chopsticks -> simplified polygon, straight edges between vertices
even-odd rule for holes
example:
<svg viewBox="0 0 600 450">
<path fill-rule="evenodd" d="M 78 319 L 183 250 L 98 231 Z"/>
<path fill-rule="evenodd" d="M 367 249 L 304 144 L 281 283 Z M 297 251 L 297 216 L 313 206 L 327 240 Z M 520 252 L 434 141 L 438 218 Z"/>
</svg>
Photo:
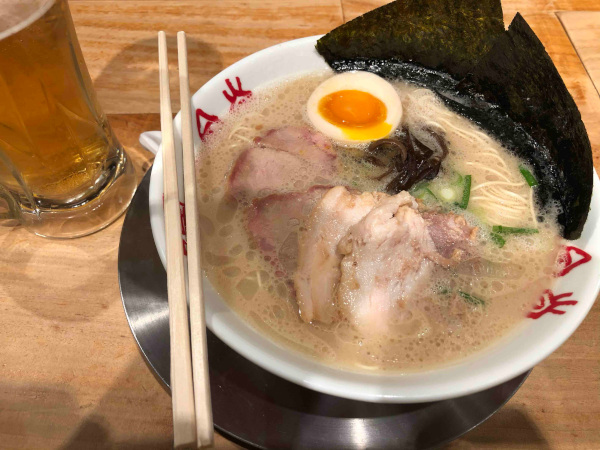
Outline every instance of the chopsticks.
<svg viewBox="0 0 600 450">
<path fill-rule="evenodd" d="M 181 235 L 178 184 L 169 84 L 166 36 L 161 30 L 158 34 L 161 118 L 164 183 L 164 205 L 166 236 L 167 276 L 169 311 L 171 362 L 171 382 L 173 413 L 174 447 L 197 445 L 198 448 L 213 445 L 213 430 L 204 309 L 202 291 L 202 275 L 196 185 L 194 163 L 194 154 L 186 43 L 185 32 L 178 32 L 178 50 L 182 123 L 182 138 L 187 241 L 187 276 Z M 188 325 L 188 314 L 186 298 L 189 298 L 190 318 L 190 329 Z"/>
<path fill-rule="evenodd" d="M 182 139 L 185 194 L 188 260 L 188 292 L 189 296 L 193 375 L 196 416 L 197 438 L 201 446 L 208 446 L 213 444 L 213 422 L 211 405 L 210 382 L 208 371 L 208 354 L 207 350 L 205 316 L 202 286 L 202 264 L 196 177 L 195 176 L 195 159 L 192 128 L 192 119 L 187 57 L 187 46 L 185 33 L 181 31 L 177 33 L 178 43 L 178 52 L 182 122 Z"/>
</svg>

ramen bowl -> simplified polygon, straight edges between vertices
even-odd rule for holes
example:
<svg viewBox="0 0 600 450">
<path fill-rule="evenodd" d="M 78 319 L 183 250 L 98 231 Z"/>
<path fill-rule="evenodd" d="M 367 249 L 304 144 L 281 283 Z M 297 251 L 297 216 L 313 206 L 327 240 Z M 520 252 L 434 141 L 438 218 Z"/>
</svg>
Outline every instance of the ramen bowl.
<svg viewBox="0 0 600 450">
<path fill-rule="evenodd" d="M 568 241 L 564 256 L 564 267 L 557 277 L 556 285 L 542 294 L 538 303 L 529 313 L 523 324 L 493 344 L 467 358 L 442 367 L 415 373 L 361 373 L 332 367 L 277 344 L 258 332 L 235 313 L 219 295 L 209 281 L 205 279 L 205 302 L 207 326 L 226 344 L 254 363 L 281 377 L 310 389 L 339 397 L 372 402 L 413 403 L 447 399 L 474 393 L 502 383 L 529 370 L 557 349 L 578 327 L 592 306 L 600 288 L 600 231 L 597 226 L 600 209 L 598 177 L 595 173 L 591 209 L 581 237 L 575 241 Z M 330 68 L 314 48 L 319 35 L 282 43 L 253 54 L 222 71 L 196 92 L 192 99 L 194 118 L 194 139 L 197 146 L 202 146 L 202 136 L 210 132 L 211 125 L 261 85 L 301 74 Z M 160 150 L 152 169 L 149 199 L 152 231 L 157 250 L 165 268 L 165 230 L 163 214 L 163 168 Z M 174 118 L 175 139 L 178 146 L 181 141 L 181 113 Z M 183 180 L 179 178 L 180 201 L 183 202 Z"/>
</svg>

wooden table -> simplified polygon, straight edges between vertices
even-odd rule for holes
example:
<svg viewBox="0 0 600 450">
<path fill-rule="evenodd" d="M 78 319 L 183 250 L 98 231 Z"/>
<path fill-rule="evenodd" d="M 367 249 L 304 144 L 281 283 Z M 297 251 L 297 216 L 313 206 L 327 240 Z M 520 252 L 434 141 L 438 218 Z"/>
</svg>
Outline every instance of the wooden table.
<svg viewBox="0 0 600 450">
<path fill-rule="evenodd" d="M 0 226 L 0 448 L 170 448 L 172 441 L 171 405 L 169 397 L 146 366 L 129 329 L 122 308 L 117 277 L 117 254 L 122 218 L 102 232 L 78 240 L 56 241 L 38 238 L 18 227 Z M 135 162 L 139 177 L 151 166 L 152 156 L 136 142 L 141 131 L 159 129 L 159 107 L 156 32 L 162 28 L 169 33 L 169 46 L 175 50 L 175 32 L 182 29 L 188 32 L 192 92 L 226 66 L 255 51 L 286 40 L 324 32 L 385 2 L 380 0 L 249 0 L 244 2 L 197 0 L 71 0 L 71 8 L 81 45 L 100 100 L 117 135 Z M 503 409 L 481 426 L 448 446 L 454 448 L 600 448 L 600 305 L 596 304 L 579 329 L 560 349 L 535 368 L 526 383 Z M 600 168 L 600 101 L 596 88 L 600 88 L 600 0 L 508 0 L 503 2 L 507 24 L 518 9 L 542 40 L 580 108 L 592 142 L 596 169 Z M 234 445 L 217 435 L 216 447 L 233 449 Z M 176 51 L 171 51 L 171 63 L 174 69 Z M 178 109 L 177 93 L 173 97 L 174 110 Z"/>
</svg>

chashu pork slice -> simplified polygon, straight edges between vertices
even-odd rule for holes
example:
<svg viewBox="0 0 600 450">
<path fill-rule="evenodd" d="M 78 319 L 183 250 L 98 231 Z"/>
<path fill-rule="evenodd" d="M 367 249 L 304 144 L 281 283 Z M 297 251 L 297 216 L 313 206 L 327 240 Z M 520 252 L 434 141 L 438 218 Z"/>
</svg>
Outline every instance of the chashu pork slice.
<svg viewBox="0 0 600 450">
<path fill-rule="evenodd" d="M 244 150 L 237 159 L 233 167 L 228 181 L 229 187 L 229 194 L 238 199 L 242 198 L 251 199 L 268 195 L 283 190 L 295 189 L 290 184 L 291 179 L 301 181 L 307 186 L 316 184 L 332 177 L 335 172 L 336 164 L 336 155 L 329 140 L 325 136 L 306 127 L 285 127 L 267 131 L 264 135 L 255 139 L 254 145 Z"/>
<path fill-rule="evenodd" d="M 343 315 L 358 327 L 371 332 L 381 332 L 386 329 L 389 319 L 399 304 L 410 301 L 411 297 L 428 278 L 434 264 L 431 259 L 436 250 L 426 222 L 417 210 L 417 204 L 412 196 L 405 191 L 393 196 L 389 196 L 381 201 L 361 220 L 350 228 L 338 245 L 338 252 L 342 255 L 341 268 L 341 279 L 336 293 L 337 301 Z"/>
<path fill-rule="evenodd" d="M 372 193 L 352 194 L 344 186 L 337 186 L 327 192 L 313 210 L 307 222 L 306 227 L 300 238 L 298 266 L 294 279 L 295 290 L 301 316 L 303 320 L 307 322 L 318 321 L 324 323 L 330 323 L 338 317 L 337 307 L 333 293 L 339 282 L 341 274 L 340 264 L 342 256 L 337 250 L 338 244 L 352 226 L 360 221 L 386 194 L 376 192 Z"/>
<path fill-rule="evenodd" d="M 431 237 L 435 245 L 438 256 L 435 261 L 440 265 L 449 266 L 458 263 L 469 258 L 472 249 L 472 245 L 477 233 L 477 228 L 470 226 L 462 216 L 454 213 L 445 213 L 429 211 L 423 213 L 422 216 L 425 220 Z"/>
<path fill-rule="evenodd" d="M 304 225 L 305 221 L 317 202 L 332 186 L 314 186 L 306 191 L 281 194 L 274 194 L 254 200 L 247 212 L 248 224 L 248 230 L 253 240 L 256 244 L 262 256 L 274 267 L 276 275 L 280 277 L 287 277 L 296 270 L 298 257 L 298 237 L 299 231 Z"/>
<path fill-rule="evenodd" d="M 282 184 L 300 174 L 310 174 L 314 172 L 311 164 L 299 156 L 280 150 L 255 146 L 244 150 L 237 159 L 229 177 L 229 192 L 233 197 L 250 199 L 270 194 L 281 189 Z"/>
<path fill-rule="evenodd" d="M 316 205 L 307 222 L 307 228 L 300 238 L 298 268 L 294 281 L 301 316 L 306 322 L 317 321 L 329 323 L 338 318 L 345 318 L 362 330 L 375 333 L 385 332 L 391 316 L 412 299 L 426 283 L 435 264 L 448 265 L 458 262 L 467 255 L 475 232 L 462 217 L 452 213 L 420 213 L 415 199 L 405 191 L 393 196 L 377 192 L 353 193 L 340 185 L 328 191 Z"/>
<path fill-rule="evenodd" d="M 286 126 L 281 128 L 268 130 L 262 137 L 255 138 L 255 143 L 261 147 L 267 147 L 282 150 L 295 155 L 319 165 L 326 170 L 332 169 L 336 159 L 336 154 L 329 139 L 324 135 L 307 127 Z"/>
</svg>

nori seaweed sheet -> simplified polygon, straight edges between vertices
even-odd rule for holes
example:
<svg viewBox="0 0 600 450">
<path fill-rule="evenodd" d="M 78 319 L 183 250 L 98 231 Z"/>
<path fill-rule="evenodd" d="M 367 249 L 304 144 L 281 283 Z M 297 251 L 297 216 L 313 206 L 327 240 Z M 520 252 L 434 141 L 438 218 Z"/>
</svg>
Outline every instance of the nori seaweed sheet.
<svg viewBox="0 0 600 450">
<path fill-rule="evenodd" d="M 539 198 L 544 205 L 552 198 L 560 203 L 561 211 L 558 220 L 564 227 L 564 236 L 569 239 L 579 237 L 588 214 L 593 181 L 593 163 L 590 142 L 576 105 L 543 45 L 521 15 L 517 13 L 506 33 L 499 37 L 489 53 L 482 58 L 467 77 L 459 83 L 458 90 L 463 95 L 473 97 L 480 94 L 487 103 L 499 106 L 513 120 L 522 126 L 535 142 L 536 146 L 513 146 L 512 151 L 532 164 L 539 183 Z"/>
<path fill-rule="evenodd" d="M 367 13 L 333 30 L 318 41 L 317 49 L 329 64 L 342 59 L 353 59 L 357 58 L 380 59 L 396 58 L 462 77 L 476 61 L 490 49 L 496 37 L 504 33 L 504 28 L 501 4 L 499 0 L 397 0 Z M 386 26 L 391 23 L 395 26 Z"/>
<path fill-rule="evenodd" d="M 450 108 L 468 118 L 495 137 L 507 148 L 530 164 L 539 183 L 535 191 L 538 200 L 543 207 L 550 207 L 557 202 L 561 210 L 558 219 L 564 238 L 577 239 L 580 235 L 588 215 L 593 183 L 593 163 L 590 143 L 577 107 L 542 44 L 521 16 L 517 14 L 507 31 L 498 36 L 491 49 L 468 70 L 469 74 L 461 80 L 456 72 L 442 71 L 425 64 L 416 64 L 404 54 L 386 59 L 364 57 L 351 58 L 329 55 L 331 67 L 336 71 L 367 70 L 389 79 L 402 79 L 433 89 Z M 386 26 L 392 28 L 403 17 L 396 17 Z M 352 36 L 360 41 L 359 31 Z"/>
</svg>

